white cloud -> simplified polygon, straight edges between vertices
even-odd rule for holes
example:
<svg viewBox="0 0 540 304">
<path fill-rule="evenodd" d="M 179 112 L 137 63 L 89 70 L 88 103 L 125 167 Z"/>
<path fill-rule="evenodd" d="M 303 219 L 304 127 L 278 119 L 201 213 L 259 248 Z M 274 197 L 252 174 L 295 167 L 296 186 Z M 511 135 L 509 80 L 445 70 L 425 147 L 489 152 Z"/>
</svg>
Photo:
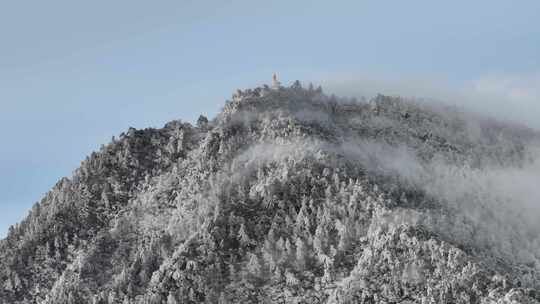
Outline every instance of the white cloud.
<svg viewBox="0 0 540 304">
<path fill-rule="evenodd" d="M 512 100 L 537 100 L 540 95 L 540 76 L 534 76 L 526 77 L 520 76 L 486 76 L 474 81 L 474 87 L 475 91 L 481 94 L 490 94 L 496 96 L 500 96 Z"/>
<path fill-rule="evenodd" d="M 487 76 L 474 81 L 472 87 L 473 97 L 480 101 L 484 101 L 484 106 L 494 108 L 489 111 L 503 118 L 507 118 L 511 120 L 521 122 L 536 128 L 540 128 L 540 76 Z"/>
<path fill-rule="evenodd" d="M 434 77 L 415 78 L 382 77 L 374 78 L 354 75 L 342 76 L 323 81 L 323 85 L 327 91 L 340 95 L 349 96 L 363 96 L 370 97 L 378 93 L 423 99 L 457 106 L 502 120 L 523 124 L 536 129 L 540 129 L 540 74 L 531 74 L 529 75 L 486 75 L 474 80 L 458 84 L 453 84 L 446 80 Z"/>
</svg>

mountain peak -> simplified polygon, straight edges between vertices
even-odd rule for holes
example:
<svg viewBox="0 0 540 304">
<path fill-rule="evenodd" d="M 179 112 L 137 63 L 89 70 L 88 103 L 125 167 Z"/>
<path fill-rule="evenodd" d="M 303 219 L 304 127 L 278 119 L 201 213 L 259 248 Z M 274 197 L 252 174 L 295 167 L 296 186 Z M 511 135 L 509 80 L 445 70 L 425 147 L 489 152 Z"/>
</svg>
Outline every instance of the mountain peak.
<svg viewBox="0 0 540 304">
<path fill-rule="evenodd" d="M 273 85 L 237 91 L 214 120 L 200 116 L 195 126 L 175 120 L 161 129 L 130 130 L 85 159 L 72 178 L 60 181 L 19 225 L 15 226 L 0 246 L 0 301 L 8 303 L 264 303 L 269 302 L 302 303 L 405 302 L 480 303 L 512 301 L 534 303 L 540 300 L 540 264 L 537 216 L 528 208 L 530 200 L 511 184 L 511 179 L 526 178 L 537 165 L 533 142 L 539 136 L 502 123 L 489 124 L 465 114 L 396 97 L 378 95 L 368 102 L 330 96 L 310 85 L 305 89 L 298 80 L 287 88 L 274 79 Z"/>
</svg>

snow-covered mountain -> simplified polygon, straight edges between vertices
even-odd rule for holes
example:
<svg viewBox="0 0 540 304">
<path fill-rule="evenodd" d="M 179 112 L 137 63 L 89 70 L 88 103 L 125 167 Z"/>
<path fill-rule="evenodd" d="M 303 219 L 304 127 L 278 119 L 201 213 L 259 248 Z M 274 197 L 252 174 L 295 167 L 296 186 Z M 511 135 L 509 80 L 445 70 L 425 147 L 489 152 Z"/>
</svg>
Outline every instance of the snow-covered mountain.
<svg viewBox="0 0 540 304">
<path fill-rule="evenodd" d="M 11 228 L 8 237 L 0 243 L 0 303 L 421 303 L 540 303 L 540 191 L 537 186 L 540 180 L 539 134 L 524 127 L 510 125 L 455 109 L 432 106 L 399 98 L 379 95 L 368 101 L 327 96 L 320 89 L 304 88 L 297 81 L 290 87 L 263 87 L 237 92 L 212 121 L 201 116 L 196 126 L 174 120 L 160 129 L 130 130 L 85 159 L 71 178 L 63 178 L 32 210 L 25 220 Z"/>
</svg>

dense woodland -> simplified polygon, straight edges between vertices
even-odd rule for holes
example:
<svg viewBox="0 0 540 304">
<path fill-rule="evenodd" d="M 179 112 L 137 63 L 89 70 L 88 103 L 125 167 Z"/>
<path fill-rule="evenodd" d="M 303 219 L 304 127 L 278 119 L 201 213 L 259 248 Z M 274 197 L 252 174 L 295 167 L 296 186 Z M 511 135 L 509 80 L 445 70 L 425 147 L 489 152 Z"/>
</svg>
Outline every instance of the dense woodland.
<svg viewBox="0 0 540 304">
<path fill-rule="evenodd" d="M 33 208 L 25 220 L 11 228 L 7 238 L 0 243 L 0 303 L 168 303 L 540 303 L 540 232 L 535 215 L 520 207 L 521 197 L 500 197 L 479 180 L 492 181 L 492 172 L 520 172 L 536 165 L 538 134 L 531 130 L 449 108 L 381 95 L 366 101 L 325 95 L 321 89 L 294 83 L 291 87 L 269 88 L 265 86 L 237 92 L 214 119 L 199 118 L 196 125 L 173 120 L 161 129 L 128 130 L 85 159 L 71 178 L 64 178 Z"/>
</svg>

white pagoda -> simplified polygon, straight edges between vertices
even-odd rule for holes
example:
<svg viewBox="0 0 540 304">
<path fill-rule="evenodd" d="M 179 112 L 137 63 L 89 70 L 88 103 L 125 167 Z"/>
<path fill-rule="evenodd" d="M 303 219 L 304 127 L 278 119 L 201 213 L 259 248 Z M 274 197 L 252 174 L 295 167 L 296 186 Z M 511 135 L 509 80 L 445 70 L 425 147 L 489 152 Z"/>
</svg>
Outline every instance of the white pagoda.
<svg viewBox="0 0 540 304">
<path fill-rule="evenodd" d="M 281 84 L 278 80 L 277 75 L 278 74 L 274 73 L 272 79 L 272 89 L 278 90 L 281 86 Z"/>
</svg>

